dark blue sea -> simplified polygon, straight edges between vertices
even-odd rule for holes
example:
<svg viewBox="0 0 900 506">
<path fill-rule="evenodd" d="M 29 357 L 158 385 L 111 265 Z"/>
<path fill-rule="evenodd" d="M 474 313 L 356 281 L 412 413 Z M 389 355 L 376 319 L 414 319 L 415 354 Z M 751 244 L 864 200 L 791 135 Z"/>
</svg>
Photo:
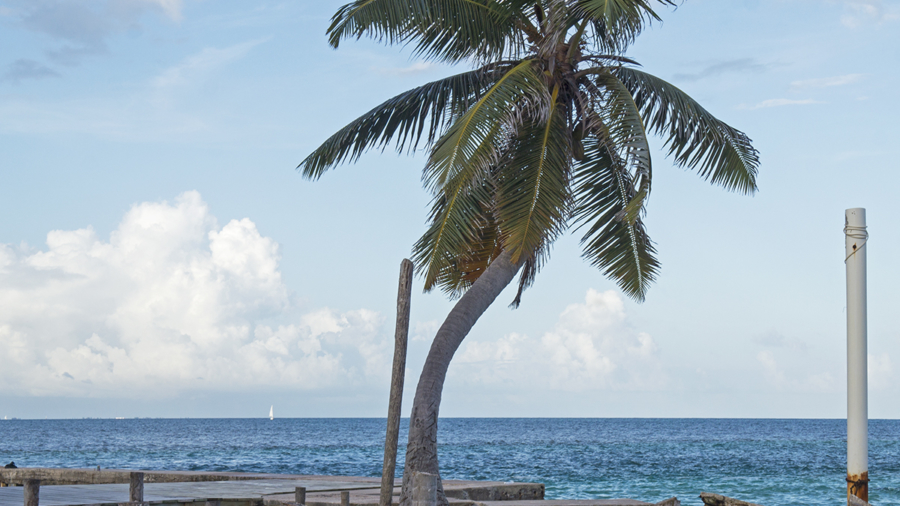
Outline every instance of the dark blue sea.
<svg viewBox="0 0 900 506">
<path fill-rule="evenodd" d="M 676 495 L 687 505 L 700 505 L 700 491 L 720 493 L 768 506 L 845 504 L 845 420 L 666 419 L 553 419 L 444 419 L 440 422 L 439 450 L 442 476 L 447 479 L 542 482 L 546 485 L 546 498 L 631 498 L 654 502 Z M 370 476 L 381 476 L 385 419 L 154 419 L 90 420 L 0 420 L 0 461 L 31 467 L 84 467 L 258 472 Z M 870 425 L 870 501 L 876 505 L 900 503 L 900 420 L 871 420 Z M 399 449 L 398 472 L 402 471 L 404 448 Z M 404 421 L 400 442 L 407 440 Z"/>
</svg>

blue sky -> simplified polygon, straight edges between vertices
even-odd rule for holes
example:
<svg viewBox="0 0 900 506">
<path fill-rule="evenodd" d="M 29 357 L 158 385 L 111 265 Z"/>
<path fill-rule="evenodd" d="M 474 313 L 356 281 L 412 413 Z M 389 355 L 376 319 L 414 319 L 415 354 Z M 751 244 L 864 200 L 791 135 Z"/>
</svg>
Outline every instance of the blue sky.
<svg viewBox="0 0 900 506">
<path fill-rule="evenodd" d="M 429 198 L 419 182 L 424 157 L 373 152 L 310 183 L 293 169 L 314 147 L 347 122 L 398 92 L 461 70 L 411 58 L 410 51 L 362 40 L 328 48 L 324 32 L 341 2 L 150 0 L 0 0 L 0 262 L 0 416 L 35 417 L 127 416 L 265 416 L 271 403 L 279 416 L 385 416 L 399 263 L 424 229 Z M 900 326 L 896 321 L 898 266 L 890 260 L 898 249 L 897 164 L 900 4 L 875 0 L 687 0 L 645 32 L 629 53 L 648 70 L 682 88 L 720 118 L 747 133 L 761 153 L 760 192 L 752 197 L 729 194 L 670 164 L 657 138 L 653 189 L 647 222 L 663 263 L 661 276 L 642 305 L 624 298 L 612 283 L 580 259 L 577 236 L 564 237 L 518 311 L 506 308 L 514 293 L 504 293 L 473 330 L 452 364 L 442 407 L 443 416 L 842 417 L 845 412 L 843 209 L 867 207 L 870 233 L 869 278 L 870 415 L 882 418 L 900 418 Z M 428 344 L 451 304 L 441 293 L 423 294 L 418 279 L 413 301 L 406 399 L 410 399 Z"/>
</svg>

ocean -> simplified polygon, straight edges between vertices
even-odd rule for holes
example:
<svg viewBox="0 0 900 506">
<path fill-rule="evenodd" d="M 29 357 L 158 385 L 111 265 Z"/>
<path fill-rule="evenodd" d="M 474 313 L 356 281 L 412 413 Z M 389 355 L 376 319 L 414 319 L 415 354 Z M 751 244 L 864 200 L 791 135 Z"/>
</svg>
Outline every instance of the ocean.
<svg viewBox="0 0 900 506">
<path fill-rule="evenodd" d="M 654 502 L 676 495 L 686 505 L 701 505 L 698 495 L 705 490 L 769 506 L 846 504 L 846 423 L 842 420 L 710 419 L 472 419 L 450 418 L 439 421 L 439 453 L 443 479 L 541 482 L 546 485 L 546 499 L 631 498 Z M 168 419 L 0 420 L 0 465 L 13 461 L 20 467 L 95 467 L 124 469 L 229 471 L 369 476 L 381 476 L 385 419 Z M 900 503 L 900 420 L 871 420 L 869 446 L 870 502 L 876 505 Z M 401 425 L 400 443 L 406 442 L 407 419 Z M 402 472 L 405 447 L 398 455 L 398 474 Z"/>
</svg>

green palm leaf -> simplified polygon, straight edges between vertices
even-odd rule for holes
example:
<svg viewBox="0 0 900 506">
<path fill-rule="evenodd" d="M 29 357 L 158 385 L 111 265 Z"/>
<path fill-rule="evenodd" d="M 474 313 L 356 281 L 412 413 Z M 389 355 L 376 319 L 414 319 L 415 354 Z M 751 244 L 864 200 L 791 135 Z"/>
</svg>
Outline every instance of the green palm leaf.
<svg viewBox="0 0 900 506">
<path fill-rule="evenodd" d="M 341 7 L 332 18 L 332 23 L 327 32 L 330 44 L 336 48 L 342 39 L 366 35 L 389 44 L 401 43 L 414 45 L 414 54 L 441 61 L 456 62 L 471 57 L 481 60 L 501 59 L 505 54 L 518 55 L 524 48 L 517 21 L 521 16 L 519 5 L 526 3 L 520 0 L 502 2 L 495 0 L 358 0 Z"/>
<path fill-rule="evenodd" d="M 594 79 L 598 87 L 605 91 L 604 100 L 604 107 L 600 108 L 598 115 L 603 126 L 601 130 L 608 141 L 607 148 L 615 154 L 617 159 L 622 161 L 623 168 L 635 182 L 637 192 L 625 207 L 625 218 L 628 223 L 634 223 L 635 219 L 643 212 L 645 202 L 651 189 L 652 167 L 649 144 L 641 115 L 637 105 L 629 91 L 622 82 L 609 72 L 603 71 Z"/>
<path fill-rule="evenodd" d="M 577 204 L 573 216 L 576 222 L 590 226 L 582 239 L 583 257 L 615 281 L 626 294 L 639 301 L 643 301 L 650 286 L 658 274 L 659 264 L 653 244 L 647 235 L 640 214 L 631 223 L 626 217 L 628 205 L 634 200 L 637 193 L 633 176 L 629 173 L 623 160 L 619 158 L 609 139 L 590 134 L 585 140 L 585 158 L 575 169 L 575 200 Z"/>
<path fill-rule="evenodd" d="M 601 48 L 619 52 L 634 41 L 635 37 L 643 30 L 646 24 L 654 20 L 660 21 L 661 19 L 652 8 L 652 1 L 648 0 L 574 0 L 572 6 L 574 11 L 584 17 L 593 21 L 594 35 L 596 41 Z M 676 5 L 672 0 L 657 0 L 658 3 L 666 5 Z"/>
<path fill-rule="evenodd" d="M 426 291 L 447 280 L 445 275 L 452 266 L 455 256 L 463 255 L 471 249 L 469 243 L 478 236 L 480 228 L 476 220 L 484 205 L 491 202 L 490 180 L 493 166 L 500 158 L 508 143 L 509 132 L 515 130 L 524 110 L 533 110 L 546 100 L 545 84 L 533 62 L 527 59 L 512 68 L 489 89 L 467 112 L 457 119 L 435 144 L 424 172 L 425 183 L 435 194 L 430 228 L 413 249 L 419 271 L 425 273 L 425 285 Z"/>
<path fill-rule="evenodd" d="M 514 131 L 523 112 L 528 109 L 540 108 L 547 100 L 546 86 L 538 68 L 532 60 L 523 60 L 510 69 L 501 77 L 461 116 L 447 130 L 435 143 L 423 173 L 424 182 L 435 194 L 451 179 L 459 180 L 456 174 L 467 173 L 462 180 L 470 180 L 478 172 L 483 170 L 496 161 L 498 154 L 504 143 L 510 129 Z"/>
<path fill-rule="evenodd" d="M 534 121 L 523 124 L 511 150 L 512 158 L 500 171 L 500 192 L 498 208 L 504 250 L 512 250 L 512 262 L 519 262 L 522 255 L 529 258 L 553 240 L 564 230 L 570 202 L 569 183 L 572 151 L 571 140 L 566 123 L 566 116 L 563 105 L 558 101 L 559 88 L 555 88 L 552 94 L 549 111 L 543 121 Z"/>
<path fill-rule="evenodd" d="M 424 134 L 429 145 L 449 121 L 459 116 L 488 89 L 496 83 L 514 65 L 500 62 L 423 85 L 403 93 L 384 102 L 358 118 L 334 134 L 297 166 L 307 178 L 317 179 L 328 169 L 345 161 L 354 162 L 367 150 L 374 147 L 384 148 L 397 136 L 397 150 L 402 152 L 407 145 L 413 151 Z"/>
<path fill-rule="evenodd" d="M 759 163 L 758 151 L 753 147 L 748 136 L 716 118 L 681 90 L 659 78 L 632 68 L 619 67 L 612 70 L 630 91 L 645 118 L 649 118 L 649 126 L 655 133 L 667 137 L 666 144 L 676 163 L 680 166 L 698 170 L 701 177 L 730 190 L 750 195 L 757 190 L 756 179 Z"/>
<path fill-rule="evenodd" d="M 502 252 L 499 241 L 499 233 L 491 199 L 493 182 L 486 180 L 483 184 L 490 186 L 463 189 L 457 197 L 458 201 L 454 207 L 456 220 L 451 225 L 449 230 L 443 230 L 447 225 L 448 198 L 443 192 L 435 199 L 432 206 L 431 223 L 427 231 L 412 248 L 416 265 L 425 266 L 431 260 L 432 273 L 426 279 L 426 290 L 430 290 L 433 286 L 439 286 L 452 298 L 456 298 L 466 291 L 484 271 L 493 259 Z M 433 261 L 434 245 L 442 232 L 445 236 L 454 234 L 454 240 L 444 240 L 444 244 L 457 246 L 458 250 L 440 252 Z"/>
</svg>

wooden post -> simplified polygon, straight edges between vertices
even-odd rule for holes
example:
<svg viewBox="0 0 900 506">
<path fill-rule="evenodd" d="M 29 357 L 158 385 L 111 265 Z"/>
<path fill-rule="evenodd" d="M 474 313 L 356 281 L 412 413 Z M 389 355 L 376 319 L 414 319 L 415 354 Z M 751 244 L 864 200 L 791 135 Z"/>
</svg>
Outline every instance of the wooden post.
<svg viewBox="0 0 900 506">
<path fill-rule="evenodd" d="M 395 331 L 395 347 L 394 352 L 384 455 L 380 498 L 379 506 L 391 506 L 395 476 L 395 470 L 398 442 L 405 369 L 410 312 L 411 287 L 413 272 L 413 264 L 409 259 L 404 259 L 401 264 L 397 302 L 397 311 Z"/>
<path fill-rule="evenodd" d="M 306 487 L 295 487 L 295 502 L 300 505 L 306 505 Z"/>
<path fill-rule="evenodd" d="M 39 479 L 24 479 L 24 506 L 39 506 L 39 491 L 41 480 Z"/>
<path fill-rule="evenodd" d="M 129 500 L 131 502 L 143 502 L 144 490 L 144 472 L 130 472 Z"/>
<path fill-rule="evenodd" d="M 346 491 L 341 491 L 340 498 L 341 496 L 341 503 L 340 501 L 341 506 L 349 506 L 350 504 L 350 492 L 345 490 Z"/>
<path fill-rule="evenodd" d="M 410 495 L 412 506 L 435 506 L 437 502 L 438 475 L 421 472 L 415 472 L 412 476 L 412 490 Z"/>
</svg>

